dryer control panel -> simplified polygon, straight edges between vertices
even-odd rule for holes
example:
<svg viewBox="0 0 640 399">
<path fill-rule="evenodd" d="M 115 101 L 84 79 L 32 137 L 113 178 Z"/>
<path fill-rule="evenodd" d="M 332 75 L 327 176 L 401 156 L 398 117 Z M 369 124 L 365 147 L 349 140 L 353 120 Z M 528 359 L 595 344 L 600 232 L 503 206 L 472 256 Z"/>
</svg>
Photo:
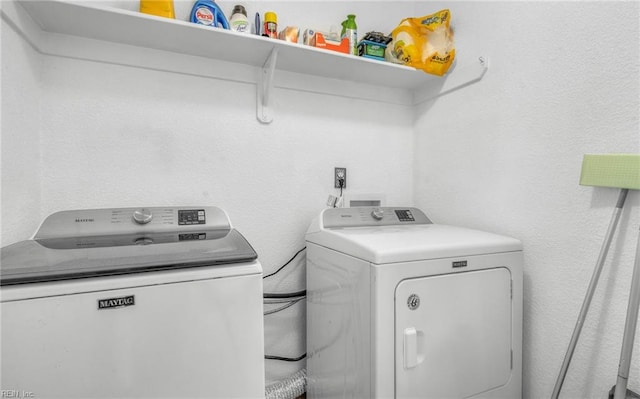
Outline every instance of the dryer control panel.
<svg viewBox="0 0 640 399">
<path fill-rule="evenodd" d="M 323 228 L 338 228 L 353 227 L 376 226 L 410 225 L 429 224 L 433 223 L 429 219 L 420 209 L 409 207 L 404 208 L 396 207 L 356 207 L 352 208 L 338 208 L 328 209 L 323 212 L 322 221 Z"/>
</svg>

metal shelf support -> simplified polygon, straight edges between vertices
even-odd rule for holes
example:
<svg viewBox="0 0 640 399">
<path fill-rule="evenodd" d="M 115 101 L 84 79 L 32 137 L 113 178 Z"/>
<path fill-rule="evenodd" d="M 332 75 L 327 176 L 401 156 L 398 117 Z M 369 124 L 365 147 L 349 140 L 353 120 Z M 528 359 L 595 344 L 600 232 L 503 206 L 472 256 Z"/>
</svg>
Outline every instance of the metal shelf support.
<svg viewBox="0 0 640 399">
<path fill-rule="evenodd" d="M 271 96 L 273 89 L 273 83 L 275 68 L 277 60 L 278 48 L 274 47 L 264 64 L 259 73 L 257 84 L 257 119 L 264 124 L 270 124 L 273 120 L 273 111 L 271 101 Z"/>
<path fill-rule="evenodd" d="M 452 70 L 442 79 L 437 79 L 424 85 L 420 88 L 414 91 L 414 105 L 428 101 L 468 86 L 481 80 L 489 69 L 489 57 L 485 56 L 480 56 L 477 60 L 469 65 L 457 66 Z"/>
</svg>

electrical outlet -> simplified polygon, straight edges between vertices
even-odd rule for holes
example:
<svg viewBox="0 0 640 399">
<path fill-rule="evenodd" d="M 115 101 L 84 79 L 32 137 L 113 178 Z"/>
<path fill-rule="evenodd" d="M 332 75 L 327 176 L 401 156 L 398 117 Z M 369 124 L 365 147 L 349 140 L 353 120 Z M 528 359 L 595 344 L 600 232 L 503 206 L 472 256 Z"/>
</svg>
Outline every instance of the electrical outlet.
<svg viewBox="0 0 640 399">
<path fill-rule="evenodd" d="M 334 187 L 337 188 L 341 188 L 345 189 L 347 185 L 347 172 L 346 168 L 336 167 L 334 169 Z M 342 187 L 340 184 L 340 180 L 342 180 Z"/>
</svg>

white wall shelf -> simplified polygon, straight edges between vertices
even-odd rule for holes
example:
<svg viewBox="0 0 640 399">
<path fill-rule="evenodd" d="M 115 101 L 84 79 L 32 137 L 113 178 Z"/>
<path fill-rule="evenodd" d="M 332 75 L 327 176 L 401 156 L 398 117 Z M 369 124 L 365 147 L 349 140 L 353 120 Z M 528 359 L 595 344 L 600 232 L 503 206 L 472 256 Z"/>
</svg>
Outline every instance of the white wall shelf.
<svg viewBox="0 0 640 399">
<path fill-rule="evenodd" d="M 408 93 L 408 105 L 420 103 L 481 79 L 488 67 L 487 57 L 480 57 L 478 62 L 464 68 L 457 66 L 445 77 L 436 77 L 410 67 L 343 54 L 294 43 L 203 26 L 184 21 L 168 19 L 117 8 L 100 6 L 87 2 L 82 3 L 56 0 L 41 1 L 24 1 L 18 2 L 43 32 L 68 36 L 172 53 L 259 68 L 260 74 L 254 81 L 258 87 L 257 116 L 261 122 L 268 123 L 273 119 L 272 107 L 269 103 L 273 81 L 273 74 L 283 71 L 318 78 L 325 78 L 383 88 Z M 46 54 L 63 55 L 64 44 L 59 44 L 48 50 L 39 49 Z M 373 95 L 384 94 L 384 90 L 371 90 Z M 18 25 L 25 22 L 13 21 Z"/>
</svg>

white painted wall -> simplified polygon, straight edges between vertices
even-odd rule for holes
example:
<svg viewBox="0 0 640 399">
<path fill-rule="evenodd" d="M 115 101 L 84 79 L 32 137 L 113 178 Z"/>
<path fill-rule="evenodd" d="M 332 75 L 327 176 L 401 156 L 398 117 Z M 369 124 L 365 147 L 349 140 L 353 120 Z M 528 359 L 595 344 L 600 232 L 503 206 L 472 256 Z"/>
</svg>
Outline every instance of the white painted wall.
<svg viewBox="0 0 640 399">
<path fill-rule="evenodd" d="M 41 180 L 40 155 L 40 89 L 41 59 L 32 48 L 17 36 L 16 32 L 3 21 L 1 27 L 1 96 L 2 104 L 0 121 L 1 136 L 0 140 L 1 152 L 1 233 L 0 238 L 3 246 L 20 237 L 26 237 L 37 228 L 41 214 L 40 184 Z"/>
<path fill-rule="evenodd" d="M 491 66 L 483 81 L 420 107 L 415 127 L 415 202 L 438 223 L 463 225 L 521 238 L 525 247 L 524 398 L 545 398 L 551 393 L 618 196 L 617 190 L 578 186 L 581 164 L 584 153 L 640 153 L 639 91 L 639 2 L 457 2 L 449 5 L 456 28 L 456 45 L 459 55 L 489 55 Z M 640 192 L 631 192 L 561 395 L 565 398 L 603 398 L 615 382 L 640 219 Z M 640 334 L 636 334 L 629 388 L 640 391 Z"/>
</svg>

